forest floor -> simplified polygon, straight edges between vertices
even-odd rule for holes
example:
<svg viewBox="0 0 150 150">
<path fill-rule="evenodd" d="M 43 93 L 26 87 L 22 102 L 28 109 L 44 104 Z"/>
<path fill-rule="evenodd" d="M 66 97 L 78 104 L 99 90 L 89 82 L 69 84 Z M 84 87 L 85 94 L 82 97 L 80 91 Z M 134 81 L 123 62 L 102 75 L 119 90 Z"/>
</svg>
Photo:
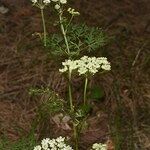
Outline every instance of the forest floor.
<svg viewBox="0 0 150 150">
<path fill-rule="evenodd" d="M 93 103 L 94 109 L 91 116 L 88 121 L 90 127 L 81 135 L 80 148 L 86 150 L 88 146 L 95 142 L 107 143 L 110 150 L 116 149 L 117 150 L 150 150 L 150 76 L 150 42 L 149 38 L 150 30 L 150 9 L 149 0 L 104 0 L 81 0 L 76 0 L 75 2 L 71 2 L 71 6 L 77 9 L 81 15 L 75 22 L 84 22 L 90 26 L 97 26 L 102 28 L 106 34 L 112 38 L 99 54 L 107 57 L 111 63 L 112 68 L 111 72 L 100 77 L 98 76 L 91 80 L 89 84 L 101 86 L 105 94 L 99 102 Z M 2 140 L 0 140 L 0 146 L 5 137 L 14 143 L 23 137 L 28 136 L 33 126 L 33 121 L 37 116 L 37 110 L 42 98 L 34 98 L 29 95 L 29 89 L 32 87 L 50 87 L 56 92 L 63 96 L 66 92 L 65 90 L 66 85 L 65 81 L 58 72 L 58 66 L 50 59 L 44 50 L 38 37 L 33 33 L 41 33 L 42 31 L 40 12 L 28 2 L 24 0 L 11 0 L 1 0 L 0 5 L 4 5 L 9 11 L 5 14 L 0 13 L 0 136 Z M 36 128 L 34 135 L 39 139 L 50 136 L 55 137 L 62 134 L 66 135 L 70 134 L 70 129 L 68 124 L 60 124 L 55 120 L 60 114 L 51 119 L 43 120 Z M 53 24 L 56 17 L 52 15 L 52 11 L 47 10 L 46 14 L 48 30 L 50 34 L 54 32 Z M 80 86 L 81 82 L 77 80 L 75 83 Z M 12 149 L 9 150 L 18 150 Z"/>
</svg>

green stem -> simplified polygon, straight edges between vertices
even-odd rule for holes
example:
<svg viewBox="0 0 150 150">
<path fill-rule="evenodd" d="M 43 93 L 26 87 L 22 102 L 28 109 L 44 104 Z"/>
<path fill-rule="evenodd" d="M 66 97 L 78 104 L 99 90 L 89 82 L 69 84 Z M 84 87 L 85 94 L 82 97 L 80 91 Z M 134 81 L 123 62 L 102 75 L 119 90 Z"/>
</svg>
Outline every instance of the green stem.
<svg viewBox="0 0 150 150">
<path fill-rule="evenodd" d="M 62 16 L 63 12 L 60 8 L 59 13 L 59 18 L 61 30 L 62 34 L 64 38 L 65 43 L 67 51 L 65 52 L 67 53 L 69 58 L 70 58 L 70 50 L 66 34 L 67 30 L 66 31 L 63 24 L 63 20 Z M 68 75 L 68 79 L 69 83 L 68 84 L 69 96 L 69 100 L 70 108 L 71 112 L 74 112 L 74 108 L 73 103 L 72 94 L 71 79 L 71 72 L 69 69 Z M 73 134 L 75 142 L 75 150 L 78 150 L 78 130 L 76 125 L 73 121 Z"/>
<path fill-rule="evenodd" d="M 46 46 L 46 28 L 44 14 L 44 8 L 41 8 L 41 14 L 43 26 L 44 36 L 44 46 Z"/>
<path fill-rule="evenodd" d="M 87 88 L 88 80 L 87 75 L 85 79 L 84 92 L 84 105 L 87 103 L 86 100 L 87 102 L 86 98 L 87 92 Z"/>
<path fill-rule="evenodd" d="M 72 97 L 72 93 L 71 82 L 71 72 L 69 70 L 68 77 L 69 81 L 68 85 L 69 93 L 69 97 L 70 109 L 73 113 L 74 110 Z"/>
<path fill-rule="evenodd" d="M 68 56 L 70 53 L 70 51 L 68 42 L 65 30 L 64 28 L 62 14 L 63 14 L 61 9 L 59 13 L 59 18 L 61 29 L 61 31 L 63 35 L 65 42 L 67 50 Z"/>
<path fill-rule="evenodd" d="M 69 56 L 70 52 L 69 46 L 66 34 L 63 23 L 62 15 L 63 13 L 61 9 L 59 12 L 59 19 L 60 23 L 61 31 L 63 35 L 65 43 L 67 49 L 67 53 Z M 72 112 L 74 111 L 73 104 L 72 95 L 71 80 L 71 73 L 69 70 L 68 75 L 69 83 L 68 87 L 69 91 L 69 98 L 70 108 Z"/>
<path fill-rule="evenodd" d="M 73 131 L 74 133 L 73 134 L 75 142 L 75 150 L 76 150 L 80 149 L 78 147 L 78 134 L 77 127 L 73 122 Z"/>
</svg>

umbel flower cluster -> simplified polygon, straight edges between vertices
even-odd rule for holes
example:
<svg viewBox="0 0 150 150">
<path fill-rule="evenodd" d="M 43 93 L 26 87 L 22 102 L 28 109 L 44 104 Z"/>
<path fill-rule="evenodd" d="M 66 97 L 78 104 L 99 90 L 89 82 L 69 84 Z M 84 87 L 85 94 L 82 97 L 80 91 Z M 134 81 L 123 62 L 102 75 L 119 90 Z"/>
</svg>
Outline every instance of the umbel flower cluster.
<svg viewBox="0 0 150 150">
<path fill-rule="evenodd" d="M 107 145 L 105 144 L 100 143 L 97 143 L 93 144 L 93 145 L 91 150 L 107 150 Z"/>
<path fill-rule="evenodd" d="M 59 137 L 55 139 L 51 139 L 47 138 L 42 140 L 41 143 L 41 145 L 38 145 L 34 147 L 34 150 L 73 150 L 71 146 L 67 145 L 65 142 L 65 137 L 60 137 L 62 136 Z"/>
<path fill-rule="evenodd" d="M 66 62 L 62 62 L 63 68 L 58 70 L 63 73 L 64 72 L 68 72 L 66 71 L 72 72 L 74 70 L 78 70 L 76 71 L 80 74 L 78 75 L 90 74 L 94 75 L 96 73 L 100 70 L 104 70 L 108 71 L 111 70 L 110 61 L 109 63 L 106 57 L 97 57 L 99 58 L 93 57 L 84 56 L 82 57 L 78 60 L 69 60 L 71 59 L 64 61 Z"/>
<path fill-rule="evenodd" d="M 75 11 L 75 9 L 70 8 L 69 7 L 67 11 L 72 15 L 79 15 L 81 14 L 77 11 Z"/>
<path fill-rule="evenodd" d="M 43 0 L 44 5 L 45 4 L 48 4 L 52 1 L 48 0 Z M 31 0 L 33 4 L 39 3 L 38 2 L 38 0 Z"/>
<path fill-rule="evenodd" d="M 50 1 L 55 2 L 62 4 L 66 4 L 67 2 L 67 0 L 43 0 L 42 2 L 46 5 L 50 3 L 52 2 Z M 33 4 L 39 3 L 39 0 L 31 0 Z"/>
</svg>

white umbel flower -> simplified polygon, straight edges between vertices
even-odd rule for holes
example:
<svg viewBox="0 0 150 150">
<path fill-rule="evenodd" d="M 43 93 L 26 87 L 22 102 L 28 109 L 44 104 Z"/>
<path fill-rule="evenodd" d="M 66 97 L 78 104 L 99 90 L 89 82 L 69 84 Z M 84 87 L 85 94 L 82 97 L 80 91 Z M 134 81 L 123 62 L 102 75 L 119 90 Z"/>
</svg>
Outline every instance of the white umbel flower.
<svg viewBox="0 0 150 150">
<path fill-rule="evenodd" d="M 65 137 L 60 137 L 62 136 L 59 137 L 55 139 L 51 139 L 47 138 L 42 140 L 41 145 L 42 146 L 39 145 L 35 147 L 34 146 L 34 150 L 73 150 L 71 146 L 67 145 L 65 142 Z"/>
<path fill-rule="evenodd" d="M 55 140 L 59 143 L 60 142 L 64 142 L 65 139 L 66 138 L 61 136 L 59 137 Z"/>
<path fill-rule="evenodd" d="M 53 139 L 49 141 L 49 145 L 52 149 L 53 148 L 56 146 L 56 141 L 57 140 Z"/>
<path fill-rule="evenodd" d="M 54 2 L 58 2 L 60 0 L 50 0 Z"/>
<path fill-rule="evenodd" d="M 64 62 L 62 62 L 63 68 L 58 70 L 61 72 L 65 72 L 68 71 L 73 72 L 71 71 L 75 70 L 80 74 L 78 75 L 90 74 L 94 75 L 96 73 L 100 70 L 104 70 L 108 71 L 111 70 L 111 66 L 109 62 L 108 63 L 107 58 L 103 57 L 97 57 L 99 58 L 93 57 L 84 56 L 82 57 L 78 60 L 67 60 Z"/>
<path fill-rule="evenodd" d="M 66 4 L 67 2 L 67 0 L 60 0 L 61 5 L 62 4 Z"/>
<path fill-rule="evenodd" d="M 62 62 L 62 66 L 63 64 L 64 68 L 58 70 L 63 73 L 64 72 L 68 71 L 73 72 L 71 71 L 77 69 L 78 65 L 77 66 L 78 61 L 74 61 L 69 59 L 69 60 L 64 61 L 66 62 Z"/>
<path fill-rule="evenodd" d="M 104 64 L 100 67 L 103 69 L 108 71 L 112 69 L 111 68 L 110 63 L 106 63 L 108 64 Z"/>
<path fill-rule="evenodd" d="M 60 5 L 56 4 L 55 7 L 56 10 L 60 9 Z"/>
<path fill-rule="evenodd" d="M 47 5 L 48 4 L 52 1 L 48 0 L 43 0 L 43 3 Z"/>
<path fill-rule="evenodd" d="M 35 145 L 34 150 L 41 150 L 42 149 L 40 145 L 36 146 Z"/>
<path fill-rule="evenodd" d="M 93 144 L 93 145 L 91 150 L 107 150 L 107 145 L 105 144 L 100 143 L 97 143 Z"/>
<path fill-rule="evenodd" d="M 31 2 L 35 4 L 36 2 L 37 4 L 37 0 L 31 0 Z"/>
<path fill-rule="evenodd" d="M 41 143 L 42 144 L 42 148 L 45 150 L 49 149 L 48 148 L 49 140 L 49 138 L 45 138 L 47 139 L 43 139 Z"/>
</svg>

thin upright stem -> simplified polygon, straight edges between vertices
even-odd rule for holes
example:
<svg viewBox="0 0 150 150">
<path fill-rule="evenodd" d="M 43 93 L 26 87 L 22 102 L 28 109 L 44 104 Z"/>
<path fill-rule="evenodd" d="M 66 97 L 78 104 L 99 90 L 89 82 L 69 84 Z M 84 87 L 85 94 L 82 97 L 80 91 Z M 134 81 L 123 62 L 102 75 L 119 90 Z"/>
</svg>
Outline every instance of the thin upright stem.
<svg viewBox="0 0 150 150">
<path fill-rule="evenodd" d="M 61 31 L 64 38 L 65 43 L 66 47 L 66 51 L 67 49 L 66 53 L 68 54 L 68 58 L 70 58 L 70 50 L 69 45 L 66 34 L 67 30 L 66 28 L 65 30 L 63 23 L 63 19 L 62 14 L 63 16 L 63 12 L 60 8 L 59 13 L 59 18 Z M 69 100 L 70 108 L 71 112 L 74 112 L 73 100 L 72 95 L 72 91 L 71 76 L 71 72 L 69 69 L 68 74 L 68 84 L 69 96 Z M 78 130 L 76 125 L 73 121 L 73 134 L 75 142 L 75 150 L 78 150 Z"/>
<path fill-rule="evenodd" d="M 41 9 L 41 14 L 43 26 L 44 36 L 44 46 L 46 46 L 46 36 L 47 32 L 46 34 L 46 28 L 44 14 L 44 8 L 43 7 L 39 9 Z"/>
<path fill-rule="evenodd" d="M 72 97 L 72 93 L 71 80 L 71 72 L 69 70 L 68 77 L 69 81 L 68 85 L 69 93 L 69 97 L 70 109 L 73 113 L 74 110 Z"/>
<path fill-rule="evenodd" d="M 68 55 L 70 54 L 70 51 L 68 42 L 65 30 L 64 28 L 62 15 L 63 13 L 61 9 L 59 12 L 59 19 L 60 23 L 61 31 L 63 35 L 65 42 Z"/>
<path fill-rule="evenodd" d="M 64 28 L 62 15 L 63 13 L 61 9 L 59 11 L 59 19 L 60 23 L 61 31 L 63 35 L 66 47 L 68 56 L 69 56 L 70 52 L 69 46 L 67 38 L 66 33 Z M 68 77 L 69 83 L 68 83 L 69 97 L 70 108 L 72 112 L 74 110 L 73 105 L 72 95 L 71 80 L 71 73 L 69 70 L 68 75 Z"/>
<path fill-rule="evenodd" d="M 78 134 L 77 125 L 76 127 L 75 123 L 73 123 L 73 127 L 74 133 L 73 134 L 75 141 L 75 150 L 76 150 L 80 149 L 78 147 Z"/>
<path fill-rule="evenodd" d="M 86 75 L 85 79 L 84 92 L 84 104 L 85 106 L 87 102 L 86 98 L 87 94 L 87 89 L 88 79 Z"/>
</svg>

